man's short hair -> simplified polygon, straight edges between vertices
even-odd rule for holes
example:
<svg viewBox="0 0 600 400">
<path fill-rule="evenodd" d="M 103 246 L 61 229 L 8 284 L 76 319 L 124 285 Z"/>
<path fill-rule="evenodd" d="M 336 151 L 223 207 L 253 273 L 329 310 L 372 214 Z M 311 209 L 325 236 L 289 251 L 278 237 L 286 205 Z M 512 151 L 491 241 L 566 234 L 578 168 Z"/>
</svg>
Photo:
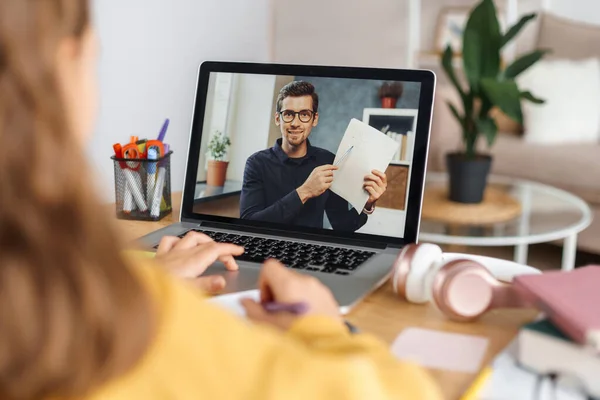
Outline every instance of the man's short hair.
<svg viewBox="0 0 600 400">
<path fill-rule="evenodd" d="M 318 96 L 313 85 L 311 83 L 303 81 L 294 81 L 282 87 L 279 93 L 276 104 L 277 108 L 277 112 L 283 111 L 281 109 L 283 100 L 287 97 L 292 97 L 311 96 L 312 100 L 312 111 L 317 114 L 318 110 Z"/>
</svg>

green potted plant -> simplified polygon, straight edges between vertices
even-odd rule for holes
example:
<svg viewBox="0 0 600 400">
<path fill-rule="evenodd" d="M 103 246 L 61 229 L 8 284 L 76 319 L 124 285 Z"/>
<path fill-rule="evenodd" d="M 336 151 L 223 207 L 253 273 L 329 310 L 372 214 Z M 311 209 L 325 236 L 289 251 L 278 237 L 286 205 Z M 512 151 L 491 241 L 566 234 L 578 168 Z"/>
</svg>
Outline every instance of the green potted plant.
<svg viewBox="0 0 600 400">
<path fill-rule="evenodd" d="M 378 95 L 381 101 L 382 108 L 395 108 L 398 98 L 402 97 L 403 91 L 403 86 L 401 82 L 393 81 L 395 82 L 383 82 L 378 91 Z"/>
<path fill-rule="evenodd" d="M 208 148 L 207 184 L 211 186 L 223 186 L 225 182 L 228 164 L 227 157 L 227 149 L 231 144 L 230 139 L 219 131 L 215 131 L 215 133 L 212 137 L 209 143 Z"/>
<path fill-rule="evenodd" d="M 492 160 L 490 155 L 477 152 L 477 143 L 482 134 L 487 140 L 488 148 L 492 146 L 495 140 L 498 128 L 491 114 L 494 109 L 499 109 L 510 118 L 519 123 L 523 120 L 521 105 L 521 99 L 540 104 L 544 102 L 529 92 L 520 89 L 515 80 L 518 75 L 540 60 L 547 50 L 535 50 L 519 57 L 507 66 L 503 66 L 501 55 L 502 50 L 522 29 L 528 22 L 535 18 L 535 13 L 524 16 L 504 33 L 501 33 L 495 6 L 492 0 L 482 0 L 471 11 L 463 33 L 462 64 L 466 82 L 460 82 L 452 64 L 454 52 L 451 46 L 447 46 L 441 58 L 442 67 L 449 79 L 460 95 L 461 102 L 460 106 L 447 102 L 452 113 L 461 126 L 463 147 L 460 151 L 447 154 L 446 159 L 449 176 L 449 200 L 465 203 L 478 203 L 482 201 Z"/>
</svg>

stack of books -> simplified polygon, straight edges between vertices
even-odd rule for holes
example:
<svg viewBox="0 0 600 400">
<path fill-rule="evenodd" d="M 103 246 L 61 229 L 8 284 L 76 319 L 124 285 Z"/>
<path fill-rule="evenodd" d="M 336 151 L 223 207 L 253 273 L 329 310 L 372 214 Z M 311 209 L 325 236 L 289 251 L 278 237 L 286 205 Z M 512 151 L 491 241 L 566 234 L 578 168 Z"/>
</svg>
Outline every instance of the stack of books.
<svg viewBox="0 0 600 400">
<path fill-rule="evenodd" d="M 517 359 L 522 367 L 529 370 L 556 380 L 582 393 L 600 398 L 600 357 L 594 348 L 577 343 L 567 336 L 548 319 L 543 319 L 524 326 L 519 333 L 518 338 Z"/>
<path fill-rule="evenodd" d="M 568 272 L 558 271 L 541 274 L 515 277 L 513 284 L 518 291 L 542 312 L 541 318 L 523 326 L 513 343 L 484 371 L 462 399 L 504 399 L 557 398 L 575 399 L 600 398 L 600 266 L 589 266 Z"/>
</svg>

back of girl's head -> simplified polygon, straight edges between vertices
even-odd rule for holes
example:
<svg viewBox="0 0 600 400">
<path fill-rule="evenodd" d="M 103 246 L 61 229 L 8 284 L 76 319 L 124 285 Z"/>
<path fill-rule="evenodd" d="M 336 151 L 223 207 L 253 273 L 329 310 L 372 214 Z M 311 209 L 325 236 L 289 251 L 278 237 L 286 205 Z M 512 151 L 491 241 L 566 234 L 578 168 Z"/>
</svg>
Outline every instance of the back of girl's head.
<svg viewBox="0 0 600 400">
<path fill-rule="evenodd" d="M 80 39 L 90 27 L 88 0 L 0 0 L 0 347 L 0 399 L 25 399 L 79 396 L 130 368 L 140 357 L 148 346 L 152 323 L 150 301 L 139 283 L 120 257 L 118 245 L 104 212 L 97 202 L 88 181 L 89 174 L 82 148 L 68 116 L 56 69 L 56 52 L 64 38 Z"/>
</svg>

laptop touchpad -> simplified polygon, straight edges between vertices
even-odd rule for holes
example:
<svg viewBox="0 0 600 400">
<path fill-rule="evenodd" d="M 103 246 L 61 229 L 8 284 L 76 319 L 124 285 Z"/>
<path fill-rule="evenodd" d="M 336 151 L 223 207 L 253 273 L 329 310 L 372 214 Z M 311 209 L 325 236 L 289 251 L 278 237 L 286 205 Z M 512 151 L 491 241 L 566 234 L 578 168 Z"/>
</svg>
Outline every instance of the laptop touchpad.
<svg viewBox="0 0 600 400">
<path fill-rule="evenodd" d="M 226 286 L 222 293 L 229 293 L 243 291 L 257 288 L 258 279 L 260 268 L 258 265 L 254 265 L 241 261 L 237 261 L 240 267 L 238 271 L 228 271 L 221 262 L 216 262 L 203 273 L 202 276 L 216 275 L 220 275 L 224 277 L 226 281 Z"/>
</svg>

